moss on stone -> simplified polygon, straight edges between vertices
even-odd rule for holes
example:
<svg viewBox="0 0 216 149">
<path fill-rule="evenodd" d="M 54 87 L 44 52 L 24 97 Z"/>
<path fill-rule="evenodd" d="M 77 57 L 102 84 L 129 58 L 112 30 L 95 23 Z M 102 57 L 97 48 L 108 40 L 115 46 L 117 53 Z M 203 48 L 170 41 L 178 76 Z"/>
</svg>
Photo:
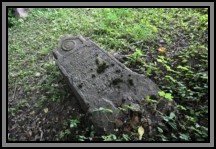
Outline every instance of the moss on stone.
<svg viewBox="0 0 216 149">
<path fill-rule="evenodd" d="M 95 62 L 97 66 L 97 73 L 103 73 L 105 70 L 106 69 L 110 66 L 106 64 L 106 63 L 101 60 L 99 60 L 101 59 L 97 57 L 95 61 Z"/>
<path fill-rule="evenodd" d="M 112 83 L 114 85 L 116 85 L 124 81 L 120 78 L 117 78 L 113 80 Z"/>
<path fill-rule="evenodd" d="M 129 78 L 128 81 L 128 82 L 132 87 L 134 84 L 133 79 Z"/>
</svg>

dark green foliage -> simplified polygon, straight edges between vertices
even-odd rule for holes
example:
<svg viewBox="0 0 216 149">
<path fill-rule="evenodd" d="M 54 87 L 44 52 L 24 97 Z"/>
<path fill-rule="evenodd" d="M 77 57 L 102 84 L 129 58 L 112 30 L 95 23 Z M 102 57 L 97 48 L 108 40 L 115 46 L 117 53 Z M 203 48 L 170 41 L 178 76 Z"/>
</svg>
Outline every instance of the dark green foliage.
<svg viewBox="0 0 216 149">
<path fill-rule="evenodd" d="M 8 10 L 8 27 L 11 27 L 15 25 L 16 23 L 15 12 L 14 8 L 7 8 Z"/>
</svg>

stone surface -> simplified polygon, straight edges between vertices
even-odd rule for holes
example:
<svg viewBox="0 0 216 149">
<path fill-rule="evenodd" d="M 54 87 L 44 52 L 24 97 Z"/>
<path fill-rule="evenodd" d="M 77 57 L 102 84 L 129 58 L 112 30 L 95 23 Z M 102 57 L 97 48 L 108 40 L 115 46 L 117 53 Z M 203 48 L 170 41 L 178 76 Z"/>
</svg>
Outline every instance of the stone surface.
<svg viewBox="0 0 216 149">
<path fill-rule="evenodd" d="M 28 16 L 28 14 L 29 8 L 15 8 L 15 13 L 16 17 L 20 18 L 23 17 L 23 18 Z"/>
<path fill-rule="evenodd" d="M 159 42 L 161 44 L 165 44 L 165 41 L 162 39 L 160 39 Z"/>
<path fill-rule="evenodd" d="M 123 105 L 131 106 L 131 112 L 135 112 L 142 113 L 145 118 L 150 120 L 146 120 L 156 125 L 160 118 L 152 113 L 150 107 L 148 111 L 147 105 L 144 100 L 146 96 L 157 95 L 159 89 L 155 83 L 143 75 L 135 73 L 117 60 L 107 52 L 99 47 L 89 39 L 86 39 L 81 36 L 75 37 L 68 35 L 61 39 L 57 48 L 53 50 L 53 52 L 56 62 L 62 73 L 68 81 L 73 93 L 76 95 L 82 109 L 87 113 L 89 121 L 93 124 L 97 132 L 112 132 L 116 126 L 116 121 L 121 122 L 121 124 L 118 123 L 119 127 L 123 125 L 123 119 L 126 114 L 120 109 L 124 109 Z M 161 110 L 168 105 L 166 101 L 160 103 Z"/>
</svg>

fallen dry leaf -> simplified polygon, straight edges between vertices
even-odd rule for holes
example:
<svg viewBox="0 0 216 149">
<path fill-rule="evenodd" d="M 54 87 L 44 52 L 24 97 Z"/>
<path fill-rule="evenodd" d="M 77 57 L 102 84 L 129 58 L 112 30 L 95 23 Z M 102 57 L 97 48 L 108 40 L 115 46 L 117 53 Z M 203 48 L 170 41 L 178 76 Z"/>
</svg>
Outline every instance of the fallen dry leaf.
<svg viewBox="0 0 216 149">
<path fill-rule="evenodd" d="M 43 110 L 46 114 L 48 112 L 48 108 L 44 108 Z"/>
<path fill-rule="evenodd" d="M 35 111 L 30 112 L 30 115 L 34 115 L 35 113 Z"/>
<path fill-rule="evenodd" d="M 141 126 L 138 128 L 139 140 L 141 140 L 144 133 L 144 128 Z"/>
<path fill-rule="evenodd" d="M 162 47 L 161 46 L 158 50 L 159 52 L 163 54 L 166 53 L 166 48 Z"/>
<path fill-rule="evenodd" d="M 36 77 L 38 77 L 42 75 L 38 72 L 36 73 L 35 74 Z"/>
<path fill-rule="evenodd" d="M 31 135 L 32 137 L 32 131 L 31 130 L 28 132 L 30 137 Z"/>
</svg>

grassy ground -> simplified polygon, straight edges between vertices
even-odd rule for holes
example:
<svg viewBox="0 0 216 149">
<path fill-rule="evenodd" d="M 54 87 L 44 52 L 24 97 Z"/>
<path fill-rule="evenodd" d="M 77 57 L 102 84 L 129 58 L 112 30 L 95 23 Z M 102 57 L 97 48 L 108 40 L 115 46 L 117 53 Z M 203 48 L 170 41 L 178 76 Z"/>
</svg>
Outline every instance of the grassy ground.
<svg viewBox="0 0 216 149">
<path fill-rule="evenodd" d="M 30 11 L 29 16 L 25 19 L 16 20 L 12 17 L 9 18 L 8 39 L 8 134 L 9 140 L 42 140 L 54 141 L 58 140 L 67 141 L 77 140 L 81 141 L 86 140 L 137 140 L 129 134 L 96 136 L 91 125 L 85 124 L 83 119 L 84 115 L 80 109 L 73 95 L 69 92 L 69 88 L 63 78 L 54 61 L 52 54 L 52 49 L 57 46 L 59 38 L 66 34 L 80 35 L 88 37 L 102 47 L 110 52 L 117 52 L 121 55 L 130 55 L 123 63 L 136 72 L 144 74 L 153 80 L 165 92 L 171 93 L 177 103 L 180 114 L 175 120 L 176 127 L 165 130 L 158 128 L 158 135 L 148 140 L 195 141 L 206 141 L 208 138 L 208 35 L 208 14 L 207 9 L 190 8 L 120 8 L 75 8 L 35 8 Z"/>
</svg>

